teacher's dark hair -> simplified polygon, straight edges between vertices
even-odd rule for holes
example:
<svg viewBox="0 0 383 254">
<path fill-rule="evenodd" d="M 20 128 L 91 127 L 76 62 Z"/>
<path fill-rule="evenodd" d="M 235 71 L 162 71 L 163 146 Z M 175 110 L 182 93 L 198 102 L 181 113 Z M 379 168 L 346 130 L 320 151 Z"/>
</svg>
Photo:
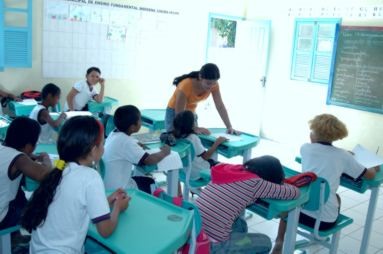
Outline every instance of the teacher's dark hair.
<svg viewBox="0 0 383 254">
<path fill-rule="evenodd" d="M 101 70 L 97 67 L 91 67 L 87 69 L 86 75 L 88 75 L 92 72 L 94 71 L 100 74 L 101 76 Z"/>
<path fill-rule="evenodd" d="M 77 116 L 66 121 L 61 130 L 58 137 L 57 147 L 60 160 L 64 160 L 66 163 L 73 162 L 78 163 L 80 159 L 83 159 L 87 157 L 95 145 L 96 146 L 103 145 L 101 142 L 103 134 L 103 127 L 97 120 L 92 117 L 86 116 Z M 45 177 L 33 194 L 25 209 L 21 219 L 21 225 L 29 232 L 36 229 L 39 226 L 43 224 L 47 216 L 49 206 L 52 202 L 56 192 L 57 187 L 62 179 L 63 170 L 55 168 Z"/>
<path fill-rule="evenodd" d="M 220 77 L 220 73 L 219 69 L 216 64 L 211 63 L 207 63 L 201 67 L 200 71 L 195 71 L 176 77 L 173 81 L 173 85 L 177 86 L 181 81 L 187 78 L 188 78 L 201 79 L 199 78 L 210 80 L 218 80 Z"/>
</svg>

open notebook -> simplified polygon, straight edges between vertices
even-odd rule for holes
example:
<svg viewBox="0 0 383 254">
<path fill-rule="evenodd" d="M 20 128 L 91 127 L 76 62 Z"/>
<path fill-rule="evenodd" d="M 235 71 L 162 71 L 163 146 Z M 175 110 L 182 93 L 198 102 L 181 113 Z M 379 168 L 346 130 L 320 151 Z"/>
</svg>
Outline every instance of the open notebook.
<svg viewBox="0 0 383 254">
<path fill-rule="evenodd" d="M 133 137 L 139 141 L 140 143 L 145 144 L 159 143 L 160 141 L 160 133 L 156 133 L 148 132 L 150 133 L 145 133 L 135 134 L 131 136 Z"/>
<path fill-rule="evenodd" d="M 362 165 L 367 168 L 369 168 L 381 165 L 383 164 L 383 159 L 378 156 L 374 153 L 368 150 L 362 146 L 358 144 L 359 145 L 356 145 L 352 151 L 354 153 L 354 157 L 356 161 L 357 161 Z"/>
</svg>

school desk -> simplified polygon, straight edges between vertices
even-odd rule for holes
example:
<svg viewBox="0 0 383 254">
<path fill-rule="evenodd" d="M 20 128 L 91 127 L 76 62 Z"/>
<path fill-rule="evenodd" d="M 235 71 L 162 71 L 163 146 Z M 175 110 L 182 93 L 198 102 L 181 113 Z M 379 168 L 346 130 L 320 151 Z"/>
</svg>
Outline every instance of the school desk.
<svg viewBox="0 0 383 254">
<path fill-rule="evenodd" d="M 359 193 L 363 193 L 367 191 L 367 190 L 371 190 L 368 209 L 364 227 L 363 235 L 361 243 L 360 252 L 358 253 L 362 254 L 366 253 L 368 247 L 374 216 L 376 210 L 377 200 L 378 202 L 379 189 L 383 181 L 383 165 L 380 166 L 380 171 L 376 173 L 374 179 L 361 179 L 355 182 L 353 179 L 343 176 L 341 178 L 340 185 L 344 187 Z M 301 163 L 301 157 L 296 157 L 295 160 L 299 163 Z"/>
<path fill-rule="evenodd" d="M 217 150 L 219 154 L 223 155 L 227 158 L 231 158 L 239 155 L 243 157 L 243 163 L 251 159 L 251 152 L 252 148 L 256 146 L 260 140 L 259 137 L 254 135 L 245 133 L 241 133 L 238 137 L 238 140 L 228 141 L 225 142 L 220 145 Z M 210 135 L 199 135 L 203 145 L 207 148 L 210 148 L 215 141 L 217 137 Z M 211 134 L 226 133 L 226 128 L 209 128 Z"/>
<path fill-rule="evenodd" d="M 151 131 L 159 131 L 164 129 L 165 127 L 165 118 L 166 110 L 164 109 L 145 109 L 141 110 L 141 115 L 142 125 L 149 129 Z"/>
<path fill-rule="evenodd" d="M 5 115 L 0 115 L 0 140 L 4 140 L 6 135 L 6 133 L 10 123 L 11 123 L 11 119 Z"/>
<path fill-rule="evenodd" d="M 93 113 L 97 113 L 101 112 L 109 114 L 111 113 L 111 108 L 114 106 L 118 105 L 118 100 L 107 96 L 104 96 L 103 100 L 101 103 L 95 102 L 97 101 L 92 100 L 88 102 L 88 110 Z"/>
<path fill-rule="evenodd" d="M 188 142 L 182 140 L 178 140 L 175 146 L 171 146 L 171 150 L 178 153 L 183 163 L 183 165 L 190 165 L 191 157 L 191 144 Z M 179 169 L 174 169 L 176 170 L 171 170 L 167 171 L 167 192 L 170 196 L 174 196 L 173 197 L 178 195 L 178 187 Z M 147 165 L 149 166 L 144 166 L 139 168 L 145 173 L 149 173 L 153 171 L 156 171 L 157 167 L 156 165 Z M 147 144 L 146 146 L 150 149 L 158 148 L 163 145 L 159 142 L 157 143 Z"/>
<path fill-rule="evenodd" d="M 262 199 L 259 203 L 254 204 L 248 207 L 247 209 L 254 212 L 268 220 L 279 217 L 280 214 L 284 212 L 288 212 L 287 227 L 285 235 L 286 237 L 284 242 L 283 253 L 288 254 L 294 253 L 296 238 L 296 234 L 301 206 L 308 201 L 310 194 L 310 186 L 305 186 L 300 188 L 300 195 L 297 199 L 291 200 L 266 199 Z M 290 168 L 284 167 L 283 169 L 287 178 L 298 173 Z"/>
<path fill-rule="evenodd" d="M 98 234 L 95 224 L 91 224 L 88 231 L 88 236 L 94 239 L 111 250 L 116 253 L 173 253 L 186 242 L 191 231 L 193 218 L 193 212 L 174 205 L 170 203 L 138 190 L 128 190 L 128 194 L 131 198 L 128 209 L 120 214 L 117 227 L 110 237 L 105 238 Z"/>
<path fill-rule="evenodd" d="M 11 116 L 15 117 L 22 116 L 29 116 L 33 109 L 37 104 L 37 102 L 33 103 L 33 100 L 28 99 L 23 102 L 14 101 L 10 101 L 8 105 L 9 112 Z"/>
</svg>

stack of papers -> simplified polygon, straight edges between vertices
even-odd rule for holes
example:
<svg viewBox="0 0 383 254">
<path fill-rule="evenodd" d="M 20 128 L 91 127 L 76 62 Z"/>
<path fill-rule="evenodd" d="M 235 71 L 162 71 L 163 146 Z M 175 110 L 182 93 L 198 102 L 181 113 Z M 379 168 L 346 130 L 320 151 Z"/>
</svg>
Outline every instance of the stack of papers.
<svg viewBox="0 0 383 254">
<path fill-rule="evenodd" d="M 215 138 L 221 137 L 225 137 L 227 140 L 232 142 L 235 141 L 240 141 L 241 139 L 241 137 L 237 135 L 228 134 L 223 132 L 221 133 L 212 133 L 211 136 L 213 136 Z"/>
<path fill-rule="evenodd" d="M 366 168 L 370 168 L 381 165 L 383 164 L 383 159 L 377 156 L 377 155 L 358 144 L 358 145 L 354 146 L 356 147 L 351 151 L 355 154 L 354 155 L 355 160 L 359 162 L 360 164 Z"/>
<path fill-rule="evenodd" d="M 178 169 L 182 168 L 183 166 L 181 159 L 178 153 L 173 151 L 171 151 L 169 155 L 168 155 L 160 161 L 157 165 L 157 170 L 160 171 L 166 171 Z M 160 150 L 158 147 L 157 149 L 153 149 L 147 150 L 146 151 L 151 154 L 154 153 L 161 151 Z"/>
<path fill-rule="evenodd" d="M 159 143 L 160 141 L 160 134 L 158 133 L 143 133 L 139 134 L 135 134 L 131 136 L 138 140 L 141 144 L 146 144 Z"/>
</svg>

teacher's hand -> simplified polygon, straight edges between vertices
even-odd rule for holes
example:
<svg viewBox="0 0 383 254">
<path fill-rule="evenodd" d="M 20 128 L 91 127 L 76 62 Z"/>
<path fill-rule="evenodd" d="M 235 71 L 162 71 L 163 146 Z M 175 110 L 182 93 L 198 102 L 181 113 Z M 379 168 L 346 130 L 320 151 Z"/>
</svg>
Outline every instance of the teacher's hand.
<svg viewBox="0 0 383 254">
<path fill-rule="evenodd" d="M 210 135 L 211 133 L 207 128 L 199 127 L 195 127 L 194 130 L 195 133 L 198 134 Z"/>
<path fill-rule="evenodd" d="M 240 131 L 238 131 L 232 128 L 228 128 L 227 131 L 228 134 L 236 135 L 240 135 L 241 134 Z"/>
</svg>

